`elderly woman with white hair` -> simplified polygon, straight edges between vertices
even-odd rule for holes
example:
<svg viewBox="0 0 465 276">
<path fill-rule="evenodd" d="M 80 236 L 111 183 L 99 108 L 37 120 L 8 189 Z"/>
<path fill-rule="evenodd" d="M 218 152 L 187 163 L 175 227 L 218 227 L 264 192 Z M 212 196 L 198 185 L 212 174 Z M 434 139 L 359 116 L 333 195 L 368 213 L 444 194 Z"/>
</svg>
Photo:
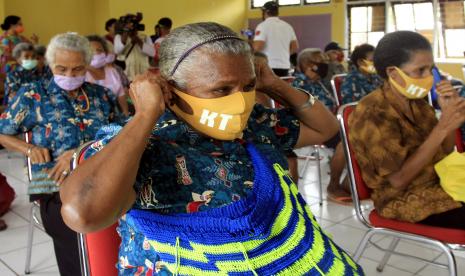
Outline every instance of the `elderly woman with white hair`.
<svg viewBox="0 0 465 276">
<path fill-rule="evenodd" d="M 53 37 L 45 54 L 53 74 L 53 79 L 49 82 L 34 82 L 22 87 L 0 118 L 0 143 L 7 149 L 25 154 L 32 160 L 32 180 L 27 190 L 32 200 L 40 200 L 41 217 L 46 231 L 53 239 L 56 257 L 61 275 L 80 275 L 80 271 L 76 233 L 67 227 L 64 223 L 60 213 L 61 203 L 58 191 L 61 183 L 69 173 L 69 166 L 74 150 L 84 143 L 94 138 L 98 129 L 108 123 L 110 108 L 106 94 L 110 92 L 103 87 L 85 82 L 86 68 L 89 64 L 92 56 L 88 40 L 84 37 L 74 33 L 65 33 Z M 31 132 L 33 141 L 29 144 L 17 138 L 17 134 Z"/>
<path fill-rule="evenodd" d="M 75 170 L 63 184 L 60 193 L 63 203 L 62 212 L 64 220 L 72 229 L 82 232 L 92 232 L 113 224 L 119 219 L 118 231 L 122 239 L 118 266 L 120 275 L 291 275 L 314 274 L 355 275 L 362 274 L 361 268 L 321 230 L 287 172 L 288 167 L 284 153 L 290 149 L 323 142 L 338 133 L 338 125 L 334 116 L 308 92 L 296 90 L 275 76 L 263 60 L 257 60 L 255 66 L 251 48 L 230 29 L 215 23 L 196 23 L 180 27 L 168 35 L 160 47 L 160 78 L 149 75 L 139 76 L 131 85 L 130 93 L 137 113 L 124 127 L 108 127 L 100 132 L 99 140 L 90 147 L 86 155 L 92 155 Z M 267 109 L 255 103 L 255 90 L 261 90 L 288 107 L 281 110 Z"/>
<path fill-rule="evenodd" d="M 4 105 L 7 105 L 10 100 L 12 100 L 22 85 L 37 81 L 48 81 L 51 77 L 51 72 L 48 66 L 39 66 L 36 48 L 33 44 L 26 42 L 21 42 L 14 47 L 13 52 L 13 57 L 16 59 L 17 63 L 7 74 L 5 82 L 5 90 Z"/>
</svg>

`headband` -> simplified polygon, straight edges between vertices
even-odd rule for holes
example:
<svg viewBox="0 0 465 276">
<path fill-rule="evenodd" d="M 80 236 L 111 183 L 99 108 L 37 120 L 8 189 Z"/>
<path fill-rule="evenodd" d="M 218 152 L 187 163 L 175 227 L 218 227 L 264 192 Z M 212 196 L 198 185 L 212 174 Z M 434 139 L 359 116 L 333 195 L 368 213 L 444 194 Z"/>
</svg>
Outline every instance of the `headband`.
<svg viewBox="0 0 465 276">
<path fill-rule="evenodd" d="M 179 66 L 184 59 L 194 50 L 198 48 L 203 45 L 213 42 L 223 40 L 234 39 L 238 40 L 242 40 L 242 39 L 236 36 L 230 35 L 224 35 L 220 36 L 216 36 L 211 38 L 209 38 L 196 44 L 183 53 L 178 60 L 173 68 L 170 73 L 170 76 L 173 76 Z"/>
</svg>

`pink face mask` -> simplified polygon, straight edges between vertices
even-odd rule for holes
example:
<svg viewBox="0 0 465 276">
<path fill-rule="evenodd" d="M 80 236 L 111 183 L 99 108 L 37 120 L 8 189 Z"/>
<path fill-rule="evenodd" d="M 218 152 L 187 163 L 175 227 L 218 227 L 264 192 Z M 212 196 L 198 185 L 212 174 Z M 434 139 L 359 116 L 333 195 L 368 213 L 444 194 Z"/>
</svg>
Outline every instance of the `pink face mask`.
<svg viewBox="0 0 465 276">
<path fill-rule="evenodd" d="M 92 58 L 90 66 L 94 68 L 100 68 L 106 65 L 107 64 L 106 60 L 106 56 L 108 56 L 104 53 L 100 53 L 102 54 L 94 54 Z"/>
<path fill-rule="evenodd" d="M 115 58 L 115 54 L 109 53 L 111 54 L 107 54 L 106 57 L 105 61 L 107 63 L 105 64 L 110 64 L 114 62 Z"/>
<path fill-rule="evenodd" d="M 58 75 L 54 75 L 54 80 L 57 85 L 61 88 L 67 91 L 71 91 L 75 90 L 80 87 L 81 87 L 85 80 L 85 75 L 82 76 L 72 77 Z"/>
</svg>

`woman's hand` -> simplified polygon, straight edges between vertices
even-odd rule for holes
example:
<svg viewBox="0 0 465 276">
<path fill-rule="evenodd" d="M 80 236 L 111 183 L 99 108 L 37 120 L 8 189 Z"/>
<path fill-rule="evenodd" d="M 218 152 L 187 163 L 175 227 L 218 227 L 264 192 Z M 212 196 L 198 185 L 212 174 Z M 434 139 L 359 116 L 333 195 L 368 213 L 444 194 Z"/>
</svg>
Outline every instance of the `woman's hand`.
<svg viewBox="0 0 465 276">
<path fill-rule="evenodd" d="M 272 90 L 275 85 L 277 81 L 281 81 L 274 73 L 270 67 L 268 65 L 266 58 L 262 57 L 255 57 L 254 60 L 255 71 L 257 80 L 256 86 L 256 90 L 261 92 L 268 93 Z"/>
<path fill-rule="evenodd" d="M 34 32 L 30 38 L 33 44 L 38 44 L 39 42 L 39 38 Z"/>
<path fill-rule="evenodd" d="M 31 145 L 28 149 L 27 148 L 26 154 L 30 159 L 32 164 L 36 164 L 50 162 L 51 160 L 49 149 Z"/>
<path fill-rule="evenodd" d="M 453 87 L 450 81 L 446 80 L 443 80 L 436 85 L 436 89 L 438 96 L 438 103 L 441 109 L 444 109 L 449 103 L 452 98 L 460 97 L 459 96 L 457 90 Z"/>
<path fill-rule="evenodd" d="M 442 130 L 444 130 L 448 134 L 457 129 L 465 122 L 465 98 L 460 97 L 456 96 L 452 96 L 446 99 L 442 99 L 443 103 L 442 109 L 442 113 L 437 126 Z M 441 94 L 440 97 L 444 97 Z"/>
<path fill-rule="evenodd" d="M 69 150 L 64 152 L 56 159 L 56 163 L 54 167 L 49 171 L 49 178 L 54 180 L 57 184 L 58 185 L 68 176 L 70 167 L 70 163 L 74 152 L 74 150 Z"/>
<path fill-rule="evenodd" d="M 172 97 L 171 93 L 166 82 L 150 73 L 146 73 L 136 77 L 130 86 L 129 94 L 134 104 L 136 115 L 142 115 L 147 117 L 154 122 L 165 112 L 165 103 L 169 103 Z"/>
</svg>

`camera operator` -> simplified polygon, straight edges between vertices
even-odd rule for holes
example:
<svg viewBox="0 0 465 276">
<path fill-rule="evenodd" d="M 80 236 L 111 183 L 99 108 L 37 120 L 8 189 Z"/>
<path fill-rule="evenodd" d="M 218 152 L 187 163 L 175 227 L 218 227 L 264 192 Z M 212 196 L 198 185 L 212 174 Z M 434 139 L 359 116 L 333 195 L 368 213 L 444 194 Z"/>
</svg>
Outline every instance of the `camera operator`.
<svg viewBox="0 0 465 276">
<path fill-rule="evenodd" d="M 138 33 L 138 31 L 143 31 L 146 27 L 139 22 L 142 20 L 142 14 L 138 13 L 137 15 L 128 14 L 128 15 L 120 17 L 116 25 L 116 34 L 114 41 L 114 50 L 118 57 L 117 59 L 120 64 L 124 61 L 125 72 L 130 81 L 137 75 L 144 73 L 149 67 L 149 57 L 153 57 L 155 53 L 154 45 L 149 37 Z"/>
</svg>

